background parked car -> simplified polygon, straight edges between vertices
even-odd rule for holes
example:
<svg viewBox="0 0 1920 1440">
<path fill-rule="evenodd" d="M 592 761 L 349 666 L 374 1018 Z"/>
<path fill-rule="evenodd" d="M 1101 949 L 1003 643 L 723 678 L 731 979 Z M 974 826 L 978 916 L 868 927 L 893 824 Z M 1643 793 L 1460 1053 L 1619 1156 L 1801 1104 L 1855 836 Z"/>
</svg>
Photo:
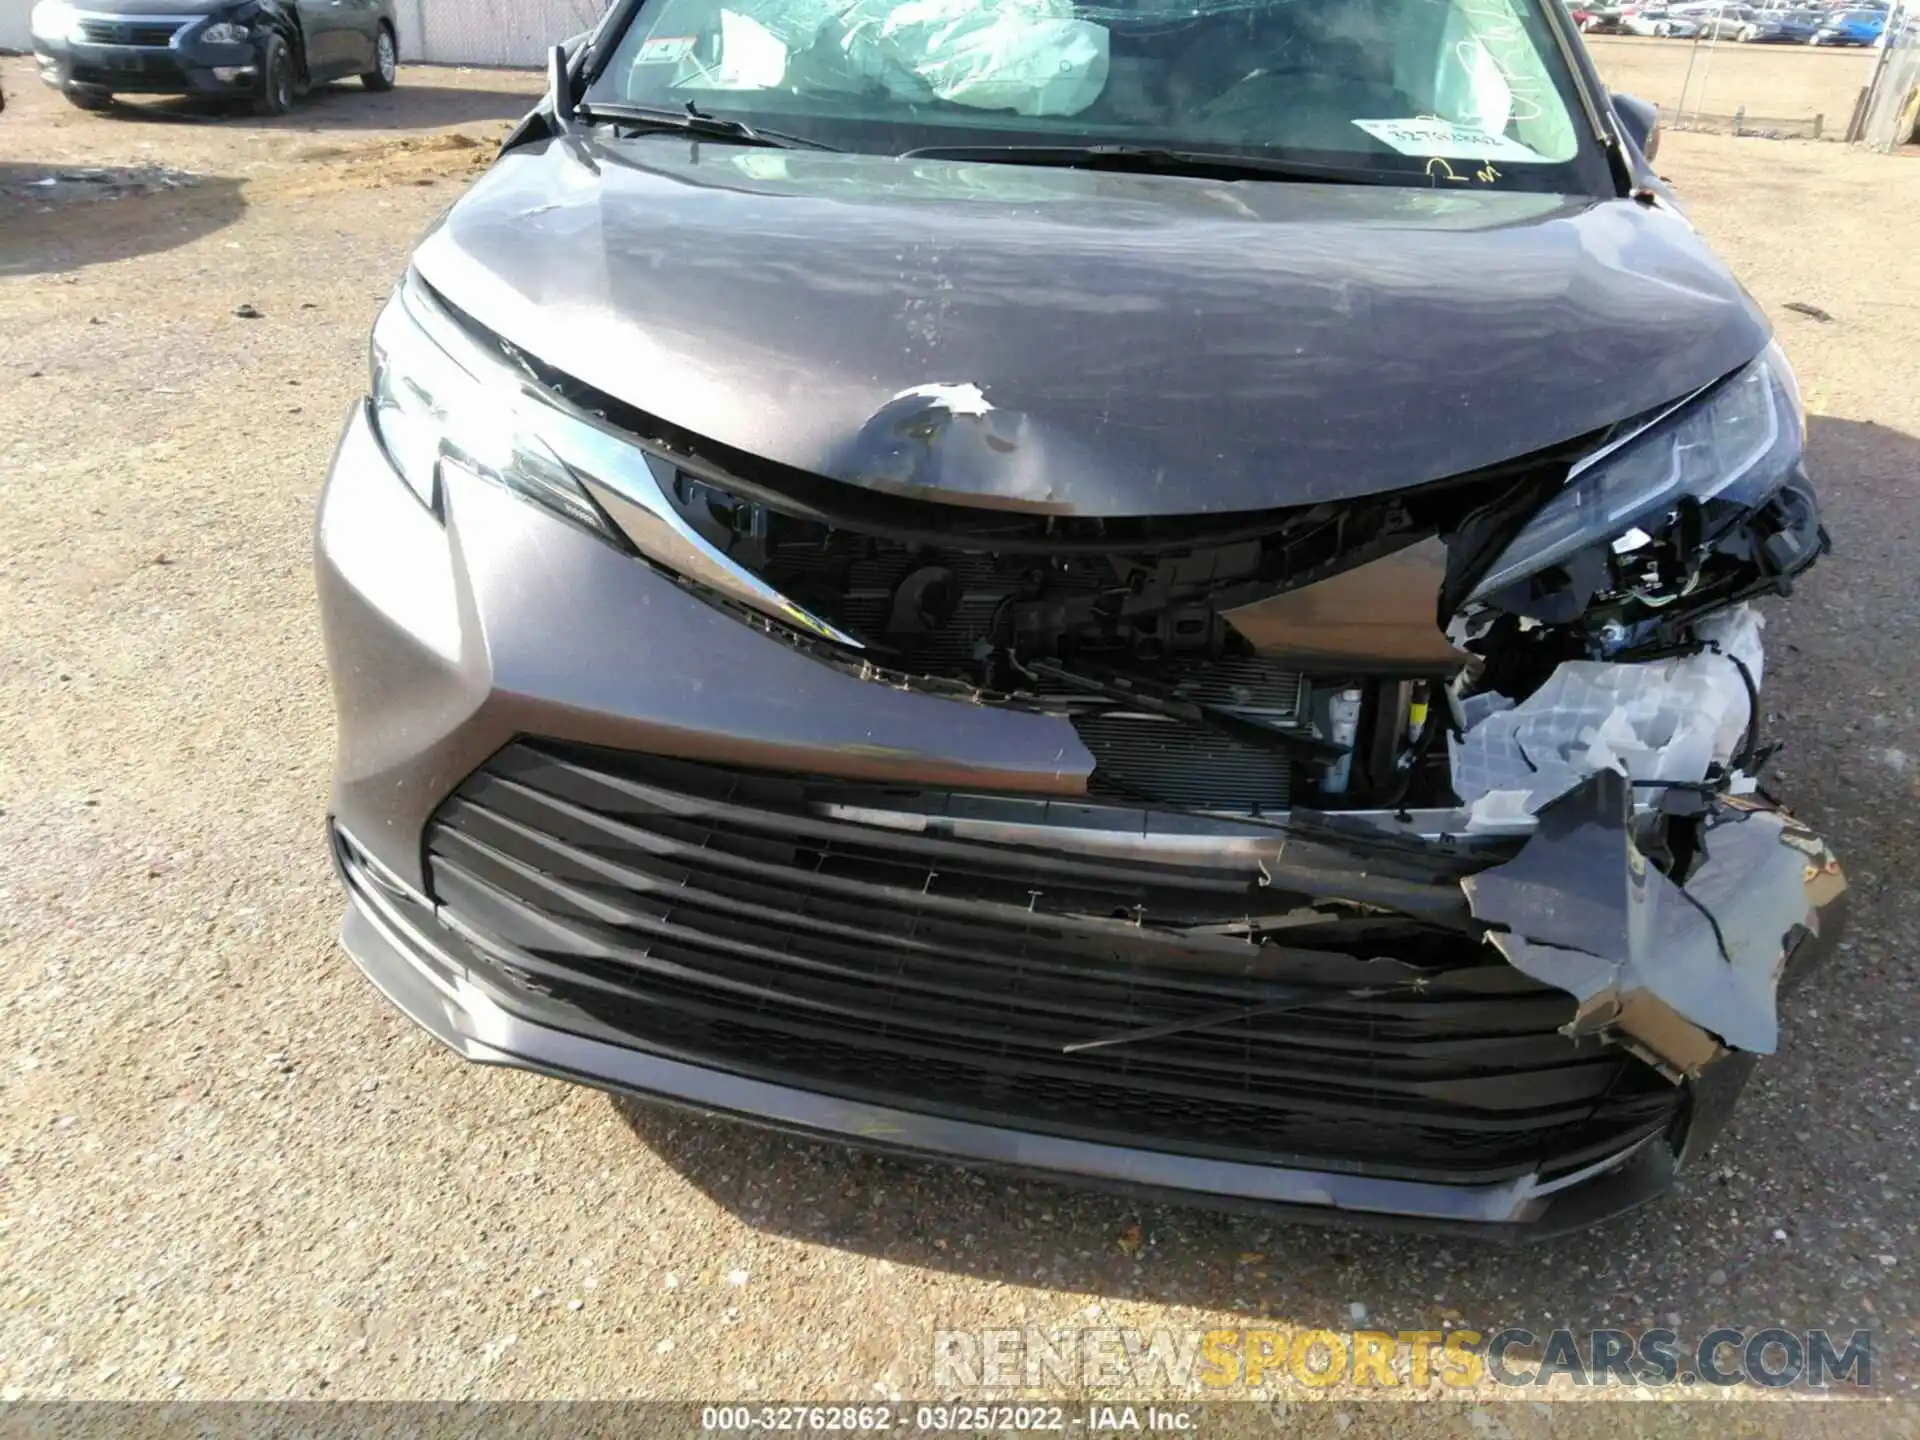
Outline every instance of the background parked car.
<svg viewBox="0 0 1920 1440">
<path fill-rule="evenodd" d="M 1699 33 L 1700 27 L 1697 21 L 1664 9 L 1644 8 L 1629 12 L 1623 12 L 1620 23 L 1627 33 L 1667 38 L 1691 38 Z"/>
<path fill-rule="evenodd" d="M 1716 32 L 1723 38 L 1729 37 L 1744 43 L 1807 43 L 1818 28 L 1822 17 L 1806 11 L 1747 11 L 1741 23 L 1731 29 L 1721 28 Z"/>
<path fill-rule="evenodd" d="M 398 44 L 393 0 L 87 0 L 83 7 L 68 0 L 40 0 L 30 15 L 31 40 L 42 78 L 80 109 L 104 109 L 116 94 L 177 94 L 248 100 L 264 114 L 282 114 L 311 86 L 357 75 L 369 90 L 391 90 L 397 76 Z"/>
<path fill-rule="evenodd" d="M 1701 35 L 1706 38 L 1719 39 L 1735 39 L 1743 29 L 1754 23 L 1758 12 L 1746 5 L 1727 4 L 1705 7 L 1688 7 L 1685 13 L 1699 23 Z"/>
<path fill-rule="evenodd" d="M 1808 43 L 1817 46 L 1871 46 L 1877 43 L 1885 29 L 1886 15 L 1880 11 L 1854 10 L 1829 15 L 1809 38 Z"/>
</svg>

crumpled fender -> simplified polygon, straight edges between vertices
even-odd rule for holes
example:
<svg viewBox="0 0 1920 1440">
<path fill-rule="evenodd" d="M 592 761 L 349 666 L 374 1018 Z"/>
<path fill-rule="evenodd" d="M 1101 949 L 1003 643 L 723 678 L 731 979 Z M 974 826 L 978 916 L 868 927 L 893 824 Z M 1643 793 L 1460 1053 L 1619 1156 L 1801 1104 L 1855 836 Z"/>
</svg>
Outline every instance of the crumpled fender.
<svg viewBox="0 0 1920 1440">
<path fill-rule="evenodd" d="M 1580 1006 L 1566 1033 L 1598 1035 L 1621 1043 L 1672 1077 L 1693 1076 L 1731 1050 L 1771 1054 L 1778 1040 L 1777 994 L 1788 959 L 1806 941 L 1819 936 L 1847 882 L 1826 843 L 1790 815 L 1754 801 L 1723 796 L 1713 802 L 1705 832 L 1705 853 L 1683 886 L 1652 866 L 1633 840 L 1633 786 L 1622 773 L 1605 769 L 1542 809 L 1537 830 L 1513 860 L 1461 880 L 1472 915 L 1489 927 L 1486 938 L 1516 969 L 1574 995 Z"/>
</svg>

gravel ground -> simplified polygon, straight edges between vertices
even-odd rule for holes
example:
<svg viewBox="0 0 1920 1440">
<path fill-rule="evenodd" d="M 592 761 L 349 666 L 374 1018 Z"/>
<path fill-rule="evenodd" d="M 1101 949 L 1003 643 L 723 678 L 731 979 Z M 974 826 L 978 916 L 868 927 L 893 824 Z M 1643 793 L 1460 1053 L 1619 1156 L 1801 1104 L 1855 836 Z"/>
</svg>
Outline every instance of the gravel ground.
<svg viewBox="0 0 1920 1440">
<path fill-rule="evenodd" d="M 526 77 L 411 72 L 385 102 L 342 88 L 281 122 L 205 121 L 164 105 L 100 118 L 67 112 L 15 61 L 1 61 L 0 258 L 0 1149 L 0 1384 L 6 1397 L 843 1397 L 926 1394 L 936 1327 L 1501 1326 L 1872 1327 L 1880 1392 L 1913 1393 L 1920 1229 L 1915 949 L 1920 899 L 1907 876 L 1920 783 L 1920 602 L 1910 563 L 1920 519 L 1918 164 L 1828 146 L 1675 134 L 1663 159 L 1701 224 L 1776 319 L 1814 409 L 1812 448 L 1838 549 L 1771 618 L 1766 706 L 1783 788 L 1827 831 L 1853 875 L 1858 919 L 1838 962 L 1798 1004 L 1710 1167 L 1649 1211 L 1544 1248 L 1522 1250 L 1287 1227 L 892 1162 L 460 1064 L 417 1034 L 365 985 L 333 945 L 341 905 L 321 844 L 331 735 L 308 561 L 314 500 L 340 418 L 362 387 L 366 328 L 417 233 L 454 195 L 532 84 Z M 1901 1431 L 1911 1410 L 1853 1405 L 1843 1429 Z M 1547 1408 L 1519 1405 L 1475 1425 L 1537 1429 Z M 1778 1433 L 1787 1410 L 1740 1416 L 1746 1434 Z"/>
</svg>

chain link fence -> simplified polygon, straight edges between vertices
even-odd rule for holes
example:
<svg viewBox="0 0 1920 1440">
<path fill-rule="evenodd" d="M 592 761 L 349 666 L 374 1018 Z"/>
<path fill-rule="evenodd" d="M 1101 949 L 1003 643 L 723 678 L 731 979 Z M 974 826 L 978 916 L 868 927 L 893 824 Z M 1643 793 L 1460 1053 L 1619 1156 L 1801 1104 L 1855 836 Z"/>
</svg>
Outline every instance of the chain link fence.
<svg viewBox="0 0 1920 1440">
<path fill-rule="evenodd" d="M 396 0 L 403 56 L 410 61 L 479 66 L 540 66 L 553 44 L 592 27 L 607 9 L 610 0 Z"/>
</svg>

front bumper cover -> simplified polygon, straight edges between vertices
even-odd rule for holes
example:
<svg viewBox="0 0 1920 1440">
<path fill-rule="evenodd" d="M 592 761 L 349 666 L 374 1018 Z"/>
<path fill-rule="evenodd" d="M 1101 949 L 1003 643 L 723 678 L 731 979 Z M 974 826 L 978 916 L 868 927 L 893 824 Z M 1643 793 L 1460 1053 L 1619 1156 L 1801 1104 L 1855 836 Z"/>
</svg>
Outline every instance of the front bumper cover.
<svg viewBox="0 0 1920 1440">
<path fill-rule="evenodd" d="M 253 44 L 204 44 L 188 36 L 163 47 L 101 44 L 35 37 L 34 50 L 43 82 L 59 90 L 89 90 L 123 94 L 188 95 L 210 98 L 248 96 L 259 90 L 262 69 L 258 47 Z"/>
<path fill-rule="evenodd" d="M 334 803 L 336 850 L 351 899 L 343 943 L 363 970 L 401 1009 L 459 1054 L 870 1147 L 1045 1174 L 1203 1203 L 1515 1238 L 1558 1233 L 1641 1204 L 1670 1185 L 1675 1163 L 1706 1151 L 1752 1067 L 1744 1052 L 1662 1054 L 1658 987 L 1593 979 L 1579 997 L 1585 1032 L 1622 1042 L 1666 1073 L 1683 1096 L 1671 1125 L 1571 1171 L 1477 1184 L 1447 1184 L 1295 1165 L 1259 1164 L 982 1123 L 779 1084 L 544 1023 L 443 943 L 424 850 L 429 824 L 449 795 L 520 735 L 766 770 L 1018 795 L 1073 806 L 1093 763 L 1064 719 L 955 702 L 862 681 L 772 642 L 585 534 L 477 481 L 449 476 L 442 518 L 428 514 L 392 473 L 362 406 L 350 417 L 320 511 L 316 560 L 340 725 Z M 1822 893 L 1821 915 L 1791 947 L 1793 972 L 1807 970 L 1832 943 L 1831 893 Z M 1615 1024 L 1633 1006 L 1638 1027 Z"/>
<path fill-rule="evenodd" d="M 341 943 L 369 980 L 402 1012 L 456 1054 L 476 1063 L 509 1067 L 796 1134 L 904 1157 L 952 1162 L 1191 1205 L 1253 1212 L 1285 1219 L 1456 1234 L 1504 1242 L 1546 1239 L 1634 1209 L 1664 1193 L 1673 1182 L 1677 1150 L 1656 1134 L 1582 1171 L 1544 1183 L 1532 1175 L 1485 1187 L 1442 1185 L 1300 1168 L 1241 1164 L 984 1125 L 772 1084 L 534 1023 L 516 1014 L 503 997 L 436 946 L 430 910 L 415 908 L 384 887 L 356 881 L 351 865 L 339 865 L 350 897 Z M 1694 1083 L 1681 1155 L 1702 1154 L 1726 1120 L 1750 1070 L 1734 1063 Z M 336 833 L 336 862 L 347 852 Z"/>
</svg>

